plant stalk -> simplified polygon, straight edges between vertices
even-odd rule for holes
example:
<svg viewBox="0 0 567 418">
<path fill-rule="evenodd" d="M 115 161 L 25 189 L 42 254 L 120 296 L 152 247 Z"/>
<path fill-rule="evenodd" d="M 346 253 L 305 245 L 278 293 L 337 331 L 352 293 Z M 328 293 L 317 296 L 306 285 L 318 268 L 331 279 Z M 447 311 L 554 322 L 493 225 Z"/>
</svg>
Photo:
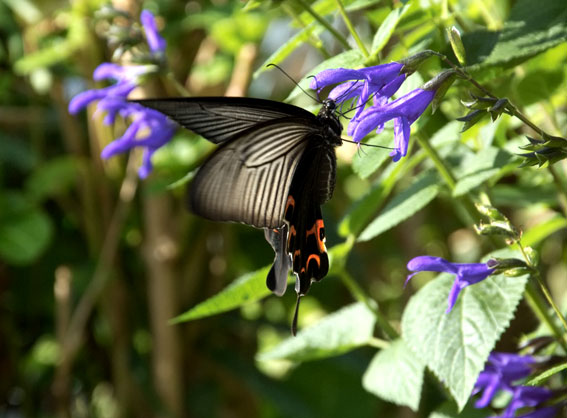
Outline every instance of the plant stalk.
<svg viewBox="0 0 567 418">
<path fill-rule="evenodd" d="M 317 12 L 312 9 L 310 5 L 303 0 L 295 0 L 299 5 L 317 21 L 323 26 L 343 45 L 346 50 L 350 50 L 351 48 L 347 41 L 345 37 L 340 34 L 335 28 L 321 16 Z"/>
<path fill-rule="evenodd" d="M 369 57 L 369 53 L 359 36 L 347 13 L 341 0 L 335 0 L 340 13 L 346 25 L 358 46 L 363 55 L 367 58 Z"/>
</svg>

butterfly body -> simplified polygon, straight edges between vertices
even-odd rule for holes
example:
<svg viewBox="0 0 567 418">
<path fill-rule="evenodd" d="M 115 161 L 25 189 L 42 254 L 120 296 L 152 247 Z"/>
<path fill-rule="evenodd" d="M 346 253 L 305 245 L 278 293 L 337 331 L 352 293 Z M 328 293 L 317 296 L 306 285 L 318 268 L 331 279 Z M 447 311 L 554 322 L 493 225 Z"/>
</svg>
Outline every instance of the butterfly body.
<svg viewBox="0 0 567 418">
<path fill-rule="evenodd" d="M 321 213 L 321 205 L 331 198 L 335 184 L 336 164 L 335 147 L 340 145 L 342 126 L 336 113 L 335 103 L 331 100 L 325 100 L 318 116 L 293 105 L 267 100 L 246 98 L 204 97 L 139 100 L 137 103 L 161 112 L 186 128 L 197 133 L 219 146 L 203 164 L 195 176 L 189 191 L 189 207 L 195 213 L 210 220 L 242 222 L 265 230 L 266 239 L 274 249 L 276 257 L 267 279 L 267 286 L 279 296 L 285 292 L 288 272 L 291 268 L 297 276 L 296 290 L 299 296 L 307 292 L 312 281 L 318 281 L 327 274 L 329 266 L 325 245 L 324 225 Z"/>
</svg>

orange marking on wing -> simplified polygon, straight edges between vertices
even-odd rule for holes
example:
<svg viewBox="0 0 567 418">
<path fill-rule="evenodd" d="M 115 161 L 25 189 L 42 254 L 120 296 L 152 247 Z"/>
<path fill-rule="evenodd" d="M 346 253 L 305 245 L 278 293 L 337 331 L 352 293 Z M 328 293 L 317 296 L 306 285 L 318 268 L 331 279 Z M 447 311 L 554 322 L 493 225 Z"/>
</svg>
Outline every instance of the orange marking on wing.
<svg viewBox="0 0 567 418">
<path fill-rule="evenodd" d="M 295 201 L 293 197 L 294 196 L 289 195 L 287 199 L 285 208 L 284 213 L 284 214 L 287 213 L 288 209 L 291 206 L 293 209 L 295 206 Z"/>
<path fill-rule="evenodd" d="M 324 230 L 324 223 L 322 219 L 318 219 L 313 226 L 313 227 L 306 232 L 306 239 L 309 235 L 313 234 L 315 235 L 319 249 L 320 252 L 322 253 L 326 252 L 325 242 L 325 238 L 324 236 L 322 240 L 321 237 L 321 230 Z"/>
<path fill-rule="evenodd" d="M 290 228 L 288 236 L 287 247 L 288 245 L 288 251 L 289 249 L 292 237 L 295 237 L 296 235 L 296 231 L 294 226 L 292 225 Z"/>
<path fill-rule="evenodd" d="M 308 235 L 315 234 L 317 231 L 317 222 L 319 221 L 316 221 L 312 228 L 306 231 L 306 239 L 310 236 Z"/>
<path fill-rule="evenodd" d="M 323 239 L 321 239 L 321 233 L 322 229 L 324 232 L 324 223 L 322 219 L 318 219 L 316 222 L 317 230 L 316 237 L 320 252 L 325 254 L 326 250 L 326 249 L 325 243 L 326 239 L 323 233 Z"/>
<path fill-rule="evenodd" d="M 321 265 L 320 258 L 319 256 L 315 254 L 311 254 L 308 258 L 306 264 L 307 268 L 309 265 L 309 263 L 311 259 L 315 259 L 316 263 L 317 262 L 319 268 Z"/>
</svg>

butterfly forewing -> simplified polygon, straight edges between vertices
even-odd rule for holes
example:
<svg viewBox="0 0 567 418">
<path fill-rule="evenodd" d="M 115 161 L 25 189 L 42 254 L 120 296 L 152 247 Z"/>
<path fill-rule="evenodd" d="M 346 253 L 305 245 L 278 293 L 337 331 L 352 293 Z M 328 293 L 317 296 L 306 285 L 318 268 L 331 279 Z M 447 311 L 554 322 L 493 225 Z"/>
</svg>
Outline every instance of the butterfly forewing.
<svg viewBox="0 0 567 418">
<path fill-rule="evenodd" d="M 296 167 L 308 143 L 308 139 L 313 132 L 313 128 L 300 118 L 285 118 L 281 120 L 260 124 L 234 139 L 221 145 L 202 166 L 190 186 L 190 207 L 197 214 L 214 221 L 234 221 L 265 228 L 277 228 L 283 225 L 284 208 Z"/>
<path fill-rule="evenodd" d="M 163 113 L 181 125 L 201 135 L 213 143 L 218 144 L 234 138 L 241 133 L 249 129 L 256 127 L 259 123 L 277 120 L 281 118 L 292 117 L 304 118 L 313 121 L 315 116 L 301 108 L 283 103 L 260 99 L 235 97 L 201 97 L 197 98 L 172 98 L 136 100 L 135 102 Z"/>
</svg>

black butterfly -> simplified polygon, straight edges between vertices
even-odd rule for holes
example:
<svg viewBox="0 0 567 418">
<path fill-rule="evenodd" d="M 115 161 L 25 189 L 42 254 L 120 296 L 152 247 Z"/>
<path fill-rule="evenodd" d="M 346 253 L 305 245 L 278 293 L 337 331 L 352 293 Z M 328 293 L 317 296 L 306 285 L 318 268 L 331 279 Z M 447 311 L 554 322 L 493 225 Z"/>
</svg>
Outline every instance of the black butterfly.
<svg viewBox="0 0 567 418">
<path fill-rule="evenodd" d="M 335 147 L 341 145 L 342 126 L 337 115 L 335 102 L 327 98 L 317 116 L 299 107 L 275 101 L 249 98 L 217 97 L 199 97 L 137 100 L 137 103 L 163 113 L 181 125 L 214 143 L 220 145 L 204 163 L 196 174 L 189 191 L 189 206 L 194 213 L 213 221 L 235 221 L 265 229 L 265 237 L 275 251 L 275 260 L 267 278 L 267 287 L 281 297 L 286 290 L 288 273 L 291 268 L 297 277 L 296 286 L 298 297 L 292 329 L 294 335 L 300 297 L 308 292 L 311 281 L 319 281 L 328 273 L 329 265 L 325 244 L 325 231 L 320 206 L 332 196 L 335 183 L 336 167 Z"/>
</svg>

